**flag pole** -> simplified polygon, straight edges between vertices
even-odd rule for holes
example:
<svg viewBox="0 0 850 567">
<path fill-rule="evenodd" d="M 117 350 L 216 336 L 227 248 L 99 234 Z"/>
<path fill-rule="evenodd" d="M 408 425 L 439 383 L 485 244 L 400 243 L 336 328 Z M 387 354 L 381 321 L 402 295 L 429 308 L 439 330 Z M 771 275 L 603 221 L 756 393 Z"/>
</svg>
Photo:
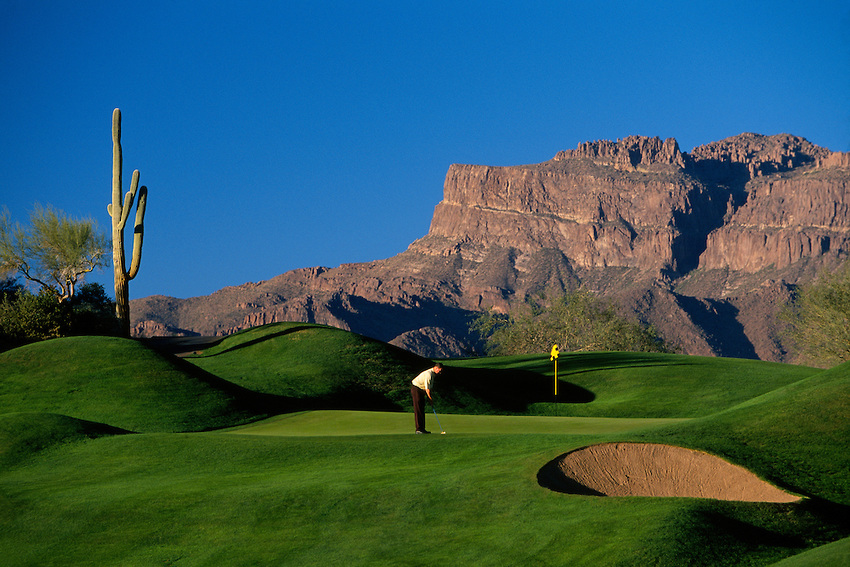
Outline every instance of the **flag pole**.
<svg viewBox="0 0 850 567">
<path fill-rule="evenodd" d="M 558 345 L 554 344 L 550 352 L 550 360 L 554 361 L 554 394 L 557 399 L 557 389 L 558 385 L 557 370 L 557 361 L 559 354 Z"/>
<path fill-rule="evenodd" d="M 557 363 L 557 357 L 554 361 L 554 394 L 556 398 L 558 394 L 558 384 Z"/>
</svg>

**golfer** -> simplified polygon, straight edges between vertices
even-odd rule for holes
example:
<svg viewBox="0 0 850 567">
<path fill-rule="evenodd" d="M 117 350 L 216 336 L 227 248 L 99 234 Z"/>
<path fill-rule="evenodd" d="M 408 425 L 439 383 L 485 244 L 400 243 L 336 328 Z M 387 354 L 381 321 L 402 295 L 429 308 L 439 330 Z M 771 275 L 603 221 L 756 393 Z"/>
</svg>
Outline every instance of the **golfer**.
<svg viewBox="0 0 850 567">
<path fill-rule="evenodd" d="M 429 434 L 430 432 L 425 429 L 425 397 L 427 394 L 428 399 L 433 401 L 431 390 L 433 386 L 434 379 L 442 370 L 444 366 L 440 363 L 436 363 L 433 367 L 422 372 L 412 380 L 411 393 L 414 408 L 415 430 L 415 434 Z"/>
</svg>

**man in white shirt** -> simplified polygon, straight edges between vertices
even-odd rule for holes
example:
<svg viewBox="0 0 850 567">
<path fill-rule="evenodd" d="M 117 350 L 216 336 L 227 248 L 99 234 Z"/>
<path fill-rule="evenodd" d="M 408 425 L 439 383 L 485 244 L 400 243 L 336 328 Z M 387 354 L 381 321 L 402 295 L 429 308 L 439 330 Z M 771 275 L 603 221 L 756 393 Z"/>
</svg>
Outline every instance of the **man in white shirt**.
<svg viewBox="0 0 850 567">
<path fill-rule="evenodd" d="M 441 363 L 436 363 L 433 367 L 420 373 L 412 380 L 411 393 L 413 402 L 416 434 L 429 434 L 430 432 L 425 429 L 425 397 L 427 394 L 428 399 L 433 400 L 431 393 L 433 386 L 434 378 L 441 372 L 443 367 Z"/>
</svg>

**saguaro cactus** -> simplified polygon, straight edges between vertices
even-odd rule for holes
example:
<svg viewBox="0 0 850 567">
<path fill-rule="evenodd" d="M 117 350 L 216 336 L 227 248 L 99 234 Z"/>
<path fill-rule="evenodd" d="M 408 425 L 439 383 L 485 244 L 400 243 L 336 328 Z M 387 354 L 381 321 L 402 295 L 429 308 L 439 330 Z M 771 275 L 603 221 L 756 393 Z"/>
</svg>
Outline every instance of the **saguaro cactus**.
<svg viewBox="0 0 850 567">
<path fill-rule="evenodd" d="M 126 338 L 130 336 L 129 295 L 129 283 L 138 273 L 140 262 L 144 228 L 143 224 L 147 195 L 147 186 L 138 187 L 140 172 L 135 169 L 132 175 L 131 186 L 122 202 L 122 173 L 123 161 L 121 143 L 121 110 L 117 108 L 113 112 L 112 125 L 113 151 L 112 202 L 107 208 L 112 220 L 112 234 L 116 311 L 122 333 Z M 138 190 L 138 199 L 134 227 L 134 240 L 130 268 L 126 269 L 124 245 L 124 229 Z"/>
</svg>

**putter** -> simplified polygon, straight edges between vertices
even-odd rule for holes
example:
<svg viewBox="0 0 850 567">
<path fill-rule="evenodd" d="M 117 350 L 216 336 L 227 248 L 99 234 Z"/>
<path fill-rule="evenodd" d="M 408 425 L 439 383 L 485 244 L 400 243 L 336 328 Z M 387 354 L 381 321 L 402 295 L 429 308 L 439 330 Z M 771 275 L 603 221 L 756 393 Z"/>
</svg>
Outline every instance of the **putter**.
<svg viewBox="0 0 850 567">
<path fill-rule="evenodd" d="M 441 425 L 434 406 L 432 405 L 432 409 L 433 411 L 439 427 L 440 427 L 441 431 L 441 434 L 443 435 L 447 434 L 446 433 L 445 429 L 444 431 Z"/>
</svg>

